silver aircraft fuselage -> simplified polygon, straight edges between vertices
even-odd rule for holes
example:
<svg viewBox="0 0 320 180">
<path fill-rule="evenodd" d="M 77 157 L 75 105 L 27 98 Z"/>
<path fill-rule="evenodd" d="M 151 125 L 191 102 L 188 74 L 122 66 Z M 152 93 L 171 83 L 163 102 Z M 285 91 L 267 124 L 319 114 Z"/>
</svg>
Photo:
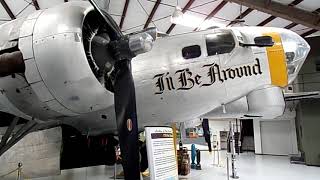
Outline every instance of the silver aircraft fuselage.
<svg viewBox="0 0 320 180">
<path fill-rule="evenodd" d="M 273 117 L 281 115 L 284 109 L 284 101 L 281 89 L 293 81 L 305 60 L 310 48 L 308 44 L 298 35 L 288 30 L 275 28 L 241 27 L 229 27 L 184 34 L 157 39 L 152 50 L 133 59 L 132 67 L 136 89 L 139 128 L 149 125 L 161 125 L 190 120 L 203 117 L 216 118 L 230 117 L 241 118 L 246 116 Z M 18 48 L 22 52 L 26 68 L 25 73 L 0 78 L 0 110 L 29 120 L 33 119 L 39 122 L 52 121 L 59 121 L 77 128 L 83 133 L 98 134 L 116 131 L 113 94 L 104 87 L 97 79 L 90 68 L 83 45 L 83 27 L 87 17 L 93 9 L 88 2 L 70 2 L 49 9 L 37 11 L 29 16 L 15 20 L 0 26 L 0 50 L 18 43 Z M 208 36 L 221 33 L 232 34 L 234 45 L 233 50 L 227 53 L 208 54 Z M 256 36 L 271 35 L 275 41 L 275 47 L 246 47 L 240 45 L 244 43 L 252 44 Z M 192 52 L 192 45 L 200 54 L 193 58 L 187 58 L 188 54 L 183 53 L 188 50 Z M 291 63 L 285 56 L 292 52 L 296 53 Z M 275 66 L 277 60 L 280 65 Z M 289 67 L 294 70 L 288 71 Z"/>
</svg>

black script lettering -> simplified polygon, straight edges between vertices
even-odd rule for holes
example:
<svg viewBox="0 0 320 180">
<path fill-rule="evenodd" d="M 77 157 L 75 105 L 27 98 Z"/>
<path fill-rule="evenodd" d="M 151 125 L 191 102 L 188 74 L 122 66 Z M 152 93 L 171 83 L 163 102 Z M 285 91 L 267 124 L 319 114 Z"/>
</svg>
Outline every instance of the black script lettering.
<svg viewBox="0 0 320 180">
<path fill-rule="evenodd" d="M 228 72 L 229 78 L 234 79 L 236 75 L 235 72 L 235 70 L 231 69 L 230 68 Z"/>
<path fill-rule="evenodd" d="M 192 72 L 187 68 L 185 69 L 179 70 L 174 74 L 179 74 L 179 78 L 178 79 L 180 83 L 180 88 L 177 89 L 179 90 L 188 90 L 192 88 L 193 88 L 195 82 L 194 81 L 191 77 L 192 77 Z"/>
<path fill-rule="evenodd" d="M 252 76 L 251 69 L 251 68 L 248 64 L 247 66 L 243 66 L 245 76 Z"/>
<path fill-rule="evenodd" d="M 241 78 L 243 75 L 243 71 L 242 67 L 238 67 L 240 68 L 236 68 L 236 71 L 237 77 Z"/>
<path fill-rule="evenodd" d="M 175 89 L 173 84 L 173 80 L 172 77 L 166 77 L 166 79 L 167 85 L 169 90 Z"/>
<path fill-rule="evenodd" d="M 258 58 L 256 58 L 257 63 L 253 66 L 253 74 L 257 75 L 258 74 L 262 74 L 260 63 Z"/>
<path fill-rule="evenodd" d="M 230 70 L 228 69 L 224 70 L 222 70 L 223 76 L 224 76 L 224 80 L 227 80 L 227 75 L 226 71 Z"/>
<path fill-rule="evenodd" d="M 157 94 L 162 94 L 165 88 L 164 85 L 163 76 L 164 78 L 165 73 L 161 73 L 163 74 L 159 74 L 155 75 L 153 79 L 157 78 L 156 85 L 156 86 L 158 89 L 158 91 L 154 93 Z"/>
<path fill-rule="evenodd" d="M 201 80 L 201 76 L 200 75 L 196 75 L 195 78 L 195 83 L 198 85 L 202 84 L 201 83 L 200 78 Z"/>
<path fill-rule="evenodd" d="M 221 78 L 220 69 L 220 68 L 218 64 L 213 63 L 211 64 L 204 65 L 201 67 L 209 67 L 209 72 L 207 74 L 209 78 L 210 76 L 210 83 L 202 84 L 201 87 L 204 86 L 209 86 L 216 82 L 216 76 L 218 76 L 218 80 L 222 82 L 223 82 L 225 81 Z"/>
</svg>

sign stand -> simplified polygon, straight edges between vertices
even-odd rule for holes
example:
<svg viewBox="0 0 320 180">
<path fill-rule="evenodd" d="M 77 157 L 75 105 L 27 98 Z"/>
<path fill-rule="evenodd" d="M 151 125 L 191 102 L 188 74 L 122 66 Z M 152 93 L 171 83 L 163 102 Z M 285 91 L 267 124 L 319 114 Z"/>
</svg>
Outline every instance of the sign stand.
<svg viewBox="0 0 320 180">
<path fill-rule="evenodd" d="M 173 129 L 170 127 L 145 127 L 146 140 L 148 160 L 148 164 L 150 173 L 150 180 L 168 179 L 173 180 L 178 180 L 177 159 L 174 144 L 175 146 L 175 141 L 173 137 Z"/>
</svg>

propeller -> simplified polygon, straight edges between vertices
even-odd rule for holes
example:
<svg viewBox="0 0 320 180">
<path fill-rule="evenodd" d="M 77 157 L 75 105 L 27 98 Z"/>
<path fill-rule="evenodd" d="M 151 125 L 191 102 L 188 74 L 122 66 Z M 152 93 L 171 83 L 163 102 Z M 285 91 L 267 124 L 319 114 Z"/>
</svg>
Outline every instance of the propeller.
<svg viewBox="0 0 320 180">
<path fill-rule="evenodd" d="M 131 67 L 131 62 L 132 58 L 139 54 L 144 53 L 151 50 L 154 41 L 156 37 L 156 28 L 149 29 L 128 35 L 123 35 L 120 29 L 111 16 L 98 7 L 94 0 L 88 0 L 93 5 L 95 9 L 101 16 L 110 29 L 111 29 L 116 36 L 113 40 L 108 43 L 106 50 L 111 52 L 114 62 L 114 77 L 113 81 L 114 97 L 115 112 L 120 145 L 125 179 L 132 180 L 140 179 L 139 147 L 138 138 L 138 125 L 136 107 L 135 87 Z"/>
<path fill-rule="evenodd" d="M 94 0 L 89 0 L 89 1 L 94 8 L 103 19 L 109 26 L 111 29 L 112 27 L 113 32 L 116 33 L 118 38 L 124 37 L 123 36 L 123 35 L 120 28 L 119 27 L 110 15 L 106 12 L 101 9 Z"/>
<path fill-rule="evenodd" d="M 115 107 L 117 123 L 118 130 L 122 157 L 123 162 L 122 163 L 124 171 L 125 179 L 131 179 L 133 180 L 140 179 L 140 171 L 139 154 L 138 131 L 138 127 L 136 109 L 136 103 L 135 94 L 134 83 L 131 71 L 131 62 L 127 60 L 115 63 L 116 76 L 114 85 Z"/>
</svg>

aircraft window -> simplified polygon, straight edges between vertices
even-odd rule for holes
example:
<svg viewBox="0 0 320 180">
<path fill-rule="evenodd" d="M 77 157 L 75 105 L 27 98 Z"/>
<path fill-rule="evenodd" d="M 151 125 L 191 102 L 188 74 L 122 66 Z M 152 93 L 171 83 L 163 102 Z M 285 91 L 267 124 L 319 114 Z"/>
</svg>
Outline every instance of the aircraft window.
<svg viewBox="0 0 320 180">
<path fill-rule="evenodd" d="M 208 55 L 211 56 L 219 54 L 229 53 L 233 50 L 235 46 L 235 42 L 233 36 L 230 32 L 219 32 L 221 33 L 211 34 L 206 36 L 206 42 Z"/>
<path fill-rule="evenodd" d="M 193 46 L 184 47 L 182 50 L 182 54 L 185 59 L 189 59 L 196 58 L 201 56 L 201 49 L 199 45 L 191 45 Z"/>
</svg>

